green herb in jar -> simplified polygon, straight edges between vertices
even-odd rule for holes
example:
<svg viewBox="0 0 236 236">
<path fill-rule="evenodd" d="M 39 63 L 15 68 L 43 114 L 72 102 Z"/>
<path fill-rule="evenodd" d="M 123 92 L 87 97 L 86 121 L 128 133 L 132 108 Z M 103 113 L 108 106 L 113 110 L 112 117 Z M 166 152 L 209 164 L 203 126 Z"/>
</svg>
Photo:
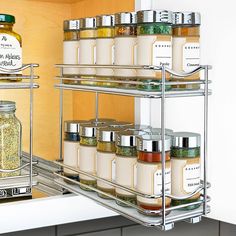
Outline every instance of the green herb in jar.
<svg viewBox="0 0 236 236">
<path fill-rule="evenodd" d="M 98 141 L 97 146 L 97 150 L 101 152 L 110 152 L 114 153 L 116 150 L 115 142 L 110 142 Z"/>
<path fill-rule="evenodd" d="M 148 78 L 139 78 L 138 80 L 139 82 L 143 82 L 143 84 L 138 85 L 138 89 L 140 90 L 149 91 L 161 91 L 162 87 L 161 87 L 162 85 L 160 84 L 156 84 L 162 81 L 160 80 Z M 171 85 L 166 85 L 165 88 L 166 92 L 167 91 L 171 90 Z M 157 83 L 155 84 L 153 83 Z"/>
<path fill-rule="evenodd" d="M 117 146 L 116 149 L 117 147 L 116 151 L 116 155 L 124 156 L 128 157 L 133 156 L 131 157 L 135 157 L 137 156 L 137 152 L 136 147 L 129 146 L 131 147 L 125 146 Z"/>
<path fill-rule="evenodd" d="M 137 31 L 138 35 L 151 35 L 162 34 L 171 35 L 172 33 L 172 29 L 171 25 L 164 24 L 158 23 L 151 23 L 153 24 L 147 23 L 149 24 L 142 24 L 138 25 L 138 27 Z"/>
<path fill-rule="evenodd" d="M 80 142 L 81 145 L 90 146 L 96 146 L 97 145 L 97 141 L 96 137 L 81 137 Z"/>
</svg>

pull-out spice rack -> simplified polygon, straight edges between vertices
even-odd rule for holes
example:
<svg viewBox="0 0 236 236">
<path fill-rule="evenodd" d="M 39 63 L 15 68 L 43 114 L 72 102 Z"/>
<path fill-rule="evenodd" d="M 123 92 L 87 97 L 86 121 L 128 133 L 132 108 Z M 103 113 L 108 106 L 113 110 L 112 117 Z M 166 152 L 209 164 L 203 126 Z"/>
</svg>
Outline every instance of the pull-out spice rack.
<svg viewBox="0 0 236 236">
<path fill-rule="evenodd" d="M 21 164 L 18 168 L 9 170 L 0 169 L 0 172 L 5 173 L 13 173 L 17 171 L 21 171 L 21 174 L 18 176 L 0 177 L 0 201 L 4 199 L 8 199 L 22 197 L 32 197 L 32 187 L 38 183 L 33 180 L 34 175 L 33 170 L 33 165 L 37 164 L 37 162 L 33 160 L 33 98 L 33 90 L 39 88 L 39 85 L 33 81 L 39 78 L 37 75 L 34 75 L 34 69 L 40 65 L 36 64 L 24 64 L 21 68 L 13 70 L 8 70 L 0 67 L 0 89 L 10 89 L 14 90 L 21 89 L 25 89 L 29 90 L 30 108 L 29 116 L 30 120 L 29 125 L 30 125 L 29 140 L 29 154 L 30 158 L 26 161 L 23 161 L 23 156 L 21 153 Z M 28 76 L 20 73 L 27 72 L 28 69 Z M 14 82 L 17 80 L 21 80 L 22 81 Z"/>
<path fill-rule="evenodd" d="M 130 219 L 145 226 L 153 227 L 157 227 L 163 230 L 169 230 L 173 228 L 175 222 L 183 220 L 192 223 L 197 223 L 201 220 L 201 216 L 208 214 L 210 211 L 208 204 L 210 198 L 207 194 L 207 189 L 211 186 L 207 181 L 207 168 L 208 122 L 208 97 L 211 93 L 209 87 L 208 72 L 211 66 L 200 66 L 193 71 L 188 73 L 178 73 L 165 67 L 149 66 L 121 66 L 99 65 L 56 65 L 57 68 L 60 68 L 60 76 L 55 77 L 61 82 L 54 87 L 60 89 L 60 141 L 59 160 L 56 162 L 61 169 L 66 168 L 94 179 L 98 180 L 115 187 L 136 195 L 151 199 L 161 198 L 163 204 L 161 210 L 145 210 L 129 202 L 123 200 L 98 189 L 71 179 L 63 175 L 62 171 L 55 172 L 55 183 L 64 188 L 76 194 L 80 194 L 92 199 L 106 207 L 113 210 Z M 63 90 L 68 90 L 92 92 L 96 92 L 96 117 L 98 120 L 98 93 L 147 98 L 161 98 L 161 123 L 162 149 L 165 150 L 165 102 L 166 98 L 202 96 L 204 101 L 204 123 L 203 170 L 203 176 L 200 187 L 193 192 L 183 197 L 174 196 L 165 192 L 165 152 L 162 151 L 162 194 L 158 195 L 150 195 L 144 194 L 133 189 L 122 186 L 116 183 L 82 171 L 78 169 L 69 166 L 62 163 L 63 160 L 62 155 L 63 109 Z M 160 91 L 142 91 L 134 89 L 127 89 L 98 86 L 75 84 L 63 84 L 64 80 L 90 81 L 90 79 L 77 77 L 72 78 L 64 76 L 63 69 L 66 68 L 100 68 L 125 69 L 140 69 L 161 71 L 163 80 L 155 82 L 145 82 L 147 84 L 160 86 Z M 170 81 L 166 81 L 166 72 L 176 77 L 187 77 L 200 72 L 204 71 L 204 79 L 197 81 L 176 82 Z M 201 197 L 198 201 L 171 207 L 165 207 L 165 201 L 166 197 L 177 200 L 181 200 L 188 199 L 197 193 L 201 193 Z M 189 84 L 199 84 L 203 87 L 198 90 L 184 90 L 176 91 L 174 90 L 166 91 L 166 85 L 187 85 Z M 111 78 L 105 82 L 124 84 L 129 83 L 133 85 L 143 84 L 144 82 L 128 80 L 118 81 Z M 200 207 L 193 210 L 183 210 L 186 206 L 200 205 Z M 96 193 L 103 194 L 113 200 L 109 200 L 101 198 Z M 153 214 L 158 214 L 161 216 L 146 216 L 138 212 Z M 116 204 L 117 201 L 129 207 L 123 207 Z M 80 186 L 85 187 L 92 191 L 83 191 Z M 101 82 L 101 80 L 96 78 L 92 81 Z"/>
</svg>

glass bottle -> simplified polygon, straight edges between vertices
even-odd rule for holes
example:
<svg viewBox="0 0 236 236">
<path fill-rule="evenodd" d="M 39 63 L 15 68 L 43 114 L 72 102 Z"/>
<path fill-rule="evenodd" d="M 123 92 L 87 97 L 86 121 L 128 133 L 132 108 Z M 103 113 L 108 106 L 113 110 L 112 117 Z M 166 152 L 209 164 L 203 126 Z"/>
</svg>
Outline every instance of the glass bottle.
<svg viewBox="0 0 236 236">
<path fill-rule="evenodd" d="M 162 140 L 160 135 L 144 135 L 137 138 L 138 161 L 137 168 L 137 190 L 145 194 L 154 195 L 152 194 L 158 195 L 162 193 Z M 171 193 L 171 171 L 170 158 L 171 140 L 171 136 L 165 136 L 165 166 L 166 164 L 165 173 L 165 178 L 166 182 L 165 189 L 166 193 Z M 137 205 L 146 210 L 160 210 L 162 207 L 162 198 L 153 199 L 137 196 Z M 166 207 L 170 207 L 171 202 L 170 198 L 166 197 Z M 156 214 L 152 213 L 145 213 L 148 215 L 160 215 L 160 213 Z M 143 212 L 140 213 L 144 214 Z"/>
<path fill-rule="evenodd" d="M 17 33 L 13 31 L 13 27 L 15 23 L 15 17 L 12 15 L 4 14 L 0 14 L 0 43 L 1 41 L 0 48 L 0 67 L 6 69 L 17 69 L 22 67 L 22 40 L 21 36 Z M 0 80 L 0 82 L 6 82 L 13 81 L 13 82 L 17 81 L 21 81 L 20 77 L 19 79 Z M 10 74 L 4 72 L 0 72 L 0 76 L 1 74 L 5 76 L 10 75 Z M 21 74 L 21 72 L 16 72 L 18 73 L 12 73 L 15 74 Z"/>
<path fill-rule="evenodd" d="M 96 44 L 96 64 L 99 65 L 113 65 L 114 63 L 114 30 L 115 32 L 114 25 L 114 15 L 101 15 L 96 17 L 97 26 L 96 35 L 97 33 Z M 106 80 L 111 80 L 114 75 L 113 69 L 107 68 L 97 68 L 96 71 L 96 75 L 97 79 Z M 107 87 L 116 87 L 116 83 L 108 82 L 99 82 L 99 85 Z"/>
<path fill-rule="evenodd" d="M 177 72 L 189 72 L 195 69 L 200 66 L 200 28 L 201 20 L 200 13 L 192 12 L 174 12 L 173 35 L 173 70 Z M 185 78 L 178 78 L 173 76 L 173 81 L 195 81 L 200 80 L 200 72 L 193 75 Z M 173 85 L 172 87 L 176 89 L 187 89 L 191 90 L 194 89 L 200 89 L 200 84 L 189 84 L 185 85 Z"/>
<path fill-rule="evenodd" d="M 136 64 L 136 57 L 137 35 L 137 19 L 136 12 L 123 12 L 115 14 L 115 65 L 123 65 L 132 66 Z M 114 75 L 116 80 L 136 81 L 136 69 L 114 69 Z M 137 86 L 130 84 L 120 83 L 119 87 L 132 89 Z"/>
<path fill-rule="evenodd" d="M 7 170 L 12 170 L 20 167 L 21 163 L 22 128 L 21 123 L 17 118 L 15 114 L 16 107 L 15 102 L 7 101 L 0 101 L 0 169 Z M 0 170 L 0 177 L 5 177 L 16 176 L 20 175 L 20 171 L 17 171 L 9 173 L 1 172 Z"/>
<path fill-rule="evenodd" d="M 200 159 L 200 153 L 201 139 L 200 134 L 187 132 L 175 132 L 173 136 L 173 142 L 171 152 L 172 181 L 172 195 L 179 197 L 183 197 L 193 192 L 200 187 L 201 168 L 200 165 L 201 160 Z M 200 197 L 200 193 L 196 193 L 193 197 L 183 200 L 172 200 L 172 205 L 175 206 L 189 203 L 193 202 L 198 201 Z M 179 210 L 190 210 L 198 208 L 201 205 L 198 204 L 186 207 Z"/>
<path fill-rule="evenodd" d="M 138 25 L 137 32 L 137 65 L 149 65 L 160 66 L 164 65 L 171 69 L 172 67 L 172 12 L 164 10 L 146 10 L 142 11 L 137 11 L 137 21 Z M 162 78 L 161 71 L 153 71 L 141 69 L 137 69 L 137 76 L 140 81 L 144 83 L 143 85 L 138 85 L 138 89 L 149 91 L 161 91 L 161 85 L 152 85 L 147 83 L 152 82 L 160 82 Z M 170 79 L 169 73 L 166 73 L 166 80 Z M 170 89 L 172 86 L 166 86 L 166 89 Z"/>
</svg>

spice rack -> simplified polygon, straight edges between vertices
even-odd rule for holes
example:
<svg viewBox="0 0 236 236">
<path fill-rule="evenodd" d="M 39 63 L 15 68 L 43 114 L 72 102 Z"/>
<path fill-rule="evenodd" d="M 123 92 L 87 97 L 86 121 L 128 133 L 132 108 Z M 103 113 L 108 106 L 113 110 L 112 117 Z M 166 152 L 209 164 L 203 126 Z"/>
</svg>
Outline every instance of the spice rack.
<svg viewBox="0 0 236 236">
<path fill-rule="evenodd" d="M 32 179 L 36 174 L 33 173 L 33 165 L 37 164 L 37 161 L 33 161 L 33 90 L 39 88 L 38 84 L 33 82 L 40 77 L 34 74 L 34 69 L 40 65 L 36 64 L 24 64 L 21 68 L 13 70 L 3 69 L 5 68 L 0 68 L 0 89 L 8 89 L 12 90 L 19 89 L 29 89 L 30 109 L 29 116 L 30 120 L 29 149 L 29 157 L 30 157 L 27 161 L 23 160 L 23 154 L 21 154 L 21 166 L 15 169 L 11 170 L 6 170 L 0 169 L 0 172 L 5 173 L 12 173 L 17 171 L 21 171 L 21 174 L 18 176 L 12 176 L 8 177 L 0 178 L 0 199 L 8 199 L 20 197 L 32 197 L 32 187 L 38 183 Z M 20 74 L 26 71 L 28 71 L 28 75 Z M 23 81 L 14 82 L 17 80 L 21 80 Z M 5 77 L 4 73 L 8 74 Z"/>
<path fill-rule="evenodd" d="M 162 198 L 162 209 L 157 211 L 149 210 L 145 210 L 129 202 L 127 202 L 100 190 L 71 179 L 63 175 L 62 171 L 55 172 L 55 183 L 64 188 L 76 194 L 80 194 L 92 199 L 106 207 L 115 211 L 127 218 L 148 227 L 156 227 L 166 231 L 172 229 L 176 221 L 186 221 L 192 223 L 197 223 L 201 221 L 201 217 L 209 213 L 211 208 L 207 205 L 211 198 L 207 194 L 207 189 L 211 186 L 207 181 L 207 171 L 208 119 L 208 96 L 212 93 L 208 86 L 211 82 L 208 78 L 208 72 L 212 66 L 200 66 L 193 71 L 186 73 L 178 73 L 165 67 L 149 66 L 122 66 L 100 65 L 65 65 L 59 64 L 55 66 L 60 69 L 60 75 L 55 78 L 60 80 L 60 83 L 55 85 L 55 88 L 60 89 L 60 141 L 59 160 L 55 162 L 62 168 L 66 168 L 89 177 L 126 191 L 146 198 L 153 199 Z M 165 100 L 168 98 L 202 96 L 204 101 L 204 130 L 203 163 L 203 178 L 200 187 L 187 196 L 181 197 L 174 196 L 170 194 L 165 193 L 165 151 L 162 152 L 162 194 L 158 195 L 150 195 L 144 194 L 133 189 L 122 186 L 112 181 L 107 180 L 71 167 L 62 163 L 62 135 L 63 129 L 62 125 L 63 119 L 63 90 L 68 90 L 92 92 L 96 92 L 96 117 L 98 120 L 98 101 L 99 93 L 147 98 L 161 98 L 161 110 L 162 150 L 164 150 L 165 141 Z M 63 80 L 91 81 L 90 79 L 77 77 L 71 78 L 64 77 L 63 68 L 100 68 L 123 69 L 139 69 L 161 71 L 162 75 L 162 80 L 158 82 L 146 82 L 145 85 L 158 85 L 161 87 L 160 91 L 142 91 L 134 89 L 127 89 L 107 87 L 75 84 L 63 84 Z M 195 74 L 201 71 L 204 71 L 204 79 L 199 81 L 173 82 L 166 81 L 166 72 L 176 77 L 187 77 Z M 166 197 L 177 200 L 184 200 L 196 194 L 201 193 L 200 199 L 196 202 L 189 203 L 167 208 L 165 202 Z M 197 90 L 166 91 L 166 85 L 183 85 L 194 84 L 200 84 L 204 88 Z M 136 85 L 143 85 L 144 82 L 119 80 L 110 79 L 105 82 Z M 201 206 L 194 210 L 184 210 L 183 208 L 188 206 L 199 205 Z M 114 200 L 108 200 L 100 198 L 97 194 L 98 192 Z M 153 214 L 160 214 L 160 216 L 146 216 L 138 212 Z M 130 207 L 124 207 L 117 205 L 115 201 L 125 204 Z M 80 186 L 85 187 L 91 190 L 90 192 L 82 190 Z M 99 79 L 93 79 L 93 82 L 103 82 Z"/>
</svg>

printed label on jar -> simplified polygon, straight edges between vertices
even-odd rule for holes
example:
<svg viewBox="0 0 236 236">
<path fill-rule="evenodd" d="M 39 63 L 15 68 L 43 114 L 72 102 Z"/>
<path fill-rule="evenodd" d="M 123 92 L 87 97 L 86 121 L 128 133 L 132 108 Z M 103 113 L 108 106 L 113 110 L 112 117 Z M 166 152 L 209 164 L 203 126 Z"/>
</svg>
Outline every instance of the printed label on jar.
<svg viewBox="0 0 236 236">
<path fill-rule="evenodd" d="M 171 41 L 156 41 L 153 45 L 152 60 L 152 64 L 157 66 L 161 66 L 164 65 L 169 68 L 172 68 L 172 45 Z"/>
<path fill-rule="evenodd" d="M 115 181 L 116 179 L 116 159 L 113 159 L 112 164 L 112 181 Z"/>
<path fill-rule="evenodd" d="M 183 70 L 184 72 L 188 72 L 192 71 L 198 67 L 199 67 L 200 63 L 200 44 L 196 42 L 191 42 L 193 43 L 188 43 L 184 44 L 183 49 Z"/>
<path fill-rule="evenodd" d="M 74 30 L 79 29 L 79 22 L 76 20 L 70 20 L 69 22 L 69 26 L 71 30 Z"/>
<path fill-rule="evenodd" d="M 4 68 L 5 69 L 16 69 L 22 67 L 22 49 L 18 40 L 14 37 L 10 35 L 6 34 L 0 34 L 0 67 Z"/>
<path fill-rule="evenodd" d="M 154 194 L 157 195 L 162 193 L 162 171 L 163 170 L 159 169 L 154 173 Z M 171 193 L 171 170 L 170 168 L 166 168 L 165 171 L 165 192 L 167 193 Z"/>
<path fill-rule="evenodd" d="M 200 164 L 187 164 L 189 165 L 185 165 L 183 169 L 183 186 L 185 192 L 190 193 L 196 190 L 200 185 L 200 177 L 201 173 L 200 168 Z"/>
</svg>

